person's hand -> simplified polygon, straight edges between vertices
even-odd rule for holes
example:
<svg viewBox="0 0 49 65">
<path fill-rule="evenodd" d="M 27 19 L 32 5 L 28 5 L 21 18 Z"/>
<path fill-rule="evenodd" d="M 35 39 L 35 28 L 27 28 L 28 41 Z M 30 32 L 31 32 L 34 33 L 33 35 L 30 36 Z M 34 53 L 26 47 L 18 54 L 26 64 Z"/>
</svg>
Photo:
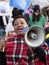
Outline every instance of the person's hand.
<svg viewBox="0 0 49 65">
<path fill-rule="evenodd" d="M 8 39 L 8 35 L 5 35 L 4 37 L 0 39 L 0 51 L 4 52 L 5 46 L 6 43 Z"/>
<path fill-rule="evenodd" d="M 1 43 L 1 39 L 0 42 L 0 51 L 4 50 L 3 49 L 3 45 Z"/>
<path fill-rule="evenodd" d="M 3 39 L 1 39 L 0 42 L 0 51 L 4 52 L 5 44 L 3 43 L 5 43 Z"/>
</svg>

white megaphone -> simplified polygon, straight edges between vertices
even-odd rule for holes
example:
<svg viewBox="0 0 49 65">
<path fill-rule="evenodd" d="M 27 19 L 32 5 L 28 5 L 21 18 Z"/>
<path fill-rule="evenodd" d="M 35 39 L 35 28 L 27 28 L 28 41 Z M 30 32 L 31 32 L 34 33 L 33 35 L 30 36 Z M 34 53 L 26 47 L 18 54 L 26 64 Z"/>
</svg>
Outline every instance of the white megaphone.
<svg viewBox="0 0 49 65">
<path fill-rule="evenodd" d="M 25 34 L 25 40 L 27 44 L 28 45 L 32 47 L 38 47 L 39 46 L 44 42 L 45 38 L 45 33 L 44 29 L 40 28 L 42 27 L 36 26 L 33 26 L 29 27 L 29 28 Z"/>
</svg>

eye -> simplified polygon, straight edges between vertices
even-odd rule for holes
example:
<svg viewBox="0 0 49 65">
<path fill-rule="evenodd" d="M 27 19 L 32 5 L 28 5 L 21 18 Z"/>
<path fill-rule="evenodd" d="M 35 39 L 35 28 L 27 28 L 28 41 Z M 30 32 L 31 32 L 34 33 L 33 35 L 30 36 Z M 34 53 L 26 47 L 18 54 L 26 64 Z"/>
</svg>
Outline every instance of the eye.
<svg viewBox="0 0 49 65">
<path fill-rule="evenodd" d="M 24 24 L 24 21 L 21 21 L 21 24 Z"/>
<path fill-rule="evenodd" d="M 18 23 L 15 23 L 15 25 L 18 25 Z"/>
</svg>

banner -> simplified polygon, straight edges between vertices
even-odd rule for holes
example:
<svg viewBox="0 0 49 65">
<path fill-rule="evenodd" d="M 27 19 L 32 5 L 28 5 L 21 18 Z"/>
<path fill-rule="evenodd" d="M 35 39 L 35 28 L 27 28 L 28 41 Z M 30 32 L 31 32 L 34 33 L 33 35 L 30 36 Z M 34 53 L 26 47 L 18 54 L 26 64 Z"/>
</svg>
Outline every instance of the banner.
<svg viewBox="0 0 49 65">
<path fill-rule="evenodd" d="M 6 16 L 10 15 L 11 11 L 10 10 L 9 2 L 1 1 L 0 2 L 0 16 Z"/>
<path fill-rule="evenodd" d="M 10 6 L 24 10 L 27 10 L 29 7 L 32 1 L 33 0 L 10 0 Z"/>
</svg>

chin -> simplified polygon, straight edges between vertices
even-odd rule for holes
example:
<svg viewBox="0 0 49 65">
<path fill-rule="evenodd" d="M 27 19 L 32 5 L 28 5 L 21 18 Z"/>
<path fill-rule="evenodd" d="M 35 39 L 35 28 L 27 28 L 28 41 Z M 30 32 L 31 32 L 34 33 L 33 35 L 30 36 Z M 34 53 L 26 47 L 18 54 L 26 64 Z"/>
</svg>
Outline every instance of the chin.
<svg viewBox="0 0 49 65">
<path fill-rule="evenodd" d="M 20 35 L 23 35 L 25 33 L 22 32 L 20 32 L 16 34 Z"/>
</svg>

